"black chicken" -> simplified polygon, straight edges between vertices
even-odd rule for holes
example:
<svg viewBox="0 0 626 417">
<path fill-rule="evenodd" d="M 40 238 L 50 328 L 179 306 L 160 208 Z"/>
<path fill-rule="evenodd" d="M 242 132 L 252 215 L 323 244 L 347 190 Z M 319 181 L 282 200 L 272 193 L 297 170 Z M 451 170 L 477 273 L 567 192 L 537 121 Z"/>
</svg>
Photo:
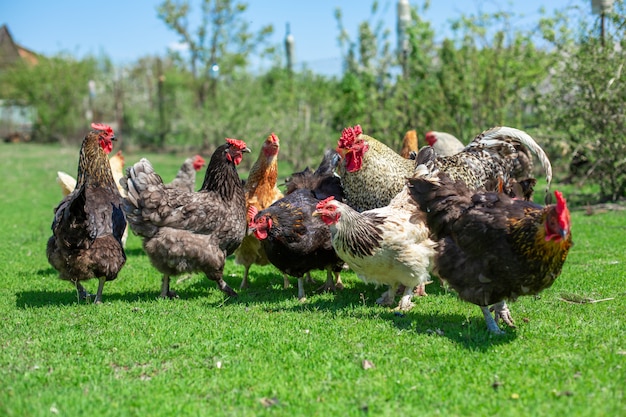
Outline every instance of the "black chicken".
<svg viewBox="0 0 626 417">
<path fill-rule="evenodd" d="M 53 236 L 48 239 L 46 252 L 49 263 L 59 271 L 60 278 L 74 283 L 81 299 L 87 298 L 88 294 L 80 282 L 94 277 L 100 279 L 94 302 L 101 303 L 103 287 L 106 281 L 114 280 L 125 263 L 126 257 L 122 244 L 122 238 L 126 226 L 126 222 L 122 208 L 122 199 L 114 181 L 107 155 L 112 149 L 112 142 L 115 138 L 113 130 L 109 126 L 102 124 L 91 124 L 92 129 L 83 140 L 80 152 L 76 187 L 73 192 L 66 196 L 56 208 L 52 226 Z"/>
<path fill-rule="evenodd" d="M 216 282 L 220 290 L 230 296 L 237 296 L 236 292 L 223 280 L 223 273 L 226 257 L 234 252 L 241 243 L 246 231 L 246 218 L 243 185 L 236 168 L 242 159 L 242 152 L 250 152 L 245 143 L 235 139 L 227 139 L 227 143 L 218 147 L 211 157 L 202 186 L 198 192 L 190 192 L 166 187 L 147 159 L 143 159 L 127 170 L 127 178 L 121 182 L 129 192 L 124 207 L 132 231 L 142 238 L 144 248 L 154 266 L 163 274 L 161 292 L 161 297 L 176 297 L 176 293 L 170 290 L 170 277 L 185 272 L 204 272 L 207 278 Z"/>
<path fill-rule="evenodd" d="M 248 217 L 252 219 L 249 224 L 249 228 L 260 241 L 270 262 L 282 272 L 298 279 L 298 299 L 305 299 L 303 277 L 309 271 L 319 269 L 339 274 L 343 266 L 343 262 L 337 255 L 332 246 L 329 227 L 319 218 L 312 215 L 319 200 L 314 195 L 311 190 L 300 189 L 294 191 L 260 212 L 251 205 Z"/>
</svg>

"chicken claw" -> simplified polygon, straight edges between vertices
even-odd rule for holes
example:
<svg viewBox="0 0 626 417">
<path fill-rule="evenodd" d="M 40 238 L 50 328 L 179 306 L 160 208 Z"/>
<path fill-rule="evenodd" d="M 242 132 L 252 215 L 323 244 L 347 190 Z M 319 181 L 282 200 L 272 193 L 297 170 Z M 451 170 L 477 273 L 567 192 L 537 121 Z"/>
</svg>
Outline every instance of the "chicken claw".
<svg viewBox="0 0 626 417">
<path fill-rule="evenodd" d="M 395 310 L 406 311 L 407 311 L 411 309 L 416 305 L 412 302 L 413 294 L 413 289 L 410 287 L 406 287 L 405 285 L 405 289 L 402 297 L 401 298 L 399 303 Z"/>
<path fill-rule="evenodd" d="M 385 306 L 390 306 L 394 304 L 395 296 L 397 289 L 397 285 L 390 285 L 388 290 L 381 295 L 376 301 L 377 304 Z"/>
<path fill-rule="evenodd" d="M 487 326 L 488 330 L 492 333 L 497 335 L 501 335 L 505 333 L 504 331 L 499 328 L 493 316 L 492 316 L 488 306 L 480 306 L 481 310 L 483 313 Z"/>
<path fill-rule="evenodd" d="M 506 301 L 501 301 L 501 302 L 494 304 L 490 311 L 494 311 L 495 319 L 496 323 L 498 323 L 500 319 L 511 328 L 516 328 L 512 318 L 511 313 L 508 307 L 505 302 Z"/>
</svg>

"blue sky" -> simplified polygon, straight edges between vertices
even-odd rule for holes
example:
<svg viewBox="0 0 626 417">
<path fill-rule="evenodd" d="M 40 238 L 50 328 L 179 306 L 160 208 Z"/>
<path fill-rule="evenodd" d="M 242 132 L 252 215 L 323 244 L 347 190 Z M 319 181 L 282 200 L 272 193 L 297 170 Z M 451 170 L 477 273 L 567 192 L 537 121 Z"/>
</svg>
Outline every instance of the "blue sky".
<svg viewBox="0 0 626 417">
<path fill-rule="evenodd" d="M 111 0 L 107 1 L 67 0 L 60 2 L 45 0 L 1 0 L 0 5 L 0 24 L 7 24 L 15 41 L 25 47 L 44 54 L 66 52 L 78 57 L 90 54 L 106 53 L 117 64 L 130 63 L 145 55 L 164 55 L 169 47 L 179 40 L 174 32 L 167 29 L 163 22 L 156 17 L 156 7 L 162 0 Z M 372 0 L 243 0 L 250 6 L 245 16 L 255 29 L 271 23 L 276 31 L 271 42 L 282 45 L 285 34 L 285 25 L 289 21 L 296 43 L 296 65 L 306 63 L 308 67 L 322 73 L 336 73 L 340 71 L 341 53 L 337 42 L 338 30 L 333 11 L 338 7 L 342 9 L 344 25 L 352 34 L 356 33 L 358 25 L 370 16 Z M 508 10 L 522 16 L 514 23 L 523 28 L 531 28 L 540 16 L 539 10 L 545 3 L 548 12 L 571 5 L 577 5 L 590 10 L 590 0 L 486 0 L 432 0 L 429 11 L 423 17 L 444 35 L 449 25 L 449 20 L 459 17 L 460 13 L 475 14 L 481 11 Z M 395 30 L 397 0 L 379 0 L 381 10 L 374 21 L 383 20 L 390 29 Z M 410 4 L 422 6 L 424 0 L 411 0 Z M 200 0 L 190 0 L 191 5 L 198 5 Z"/>
</svg>

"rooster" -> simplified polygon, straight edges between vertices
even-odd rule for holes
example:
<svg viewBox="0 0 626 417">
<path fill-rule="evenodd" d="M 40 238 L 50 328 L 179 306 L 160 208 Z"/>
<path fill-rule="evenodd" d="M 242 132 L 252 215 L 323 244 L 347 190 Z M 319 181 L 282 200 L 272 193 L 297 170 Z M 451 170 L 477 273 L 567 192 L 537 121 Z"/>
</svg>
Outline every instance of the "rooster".
<svg viewBox="0 0 626 417">
<path fill-rule="evenodd" d="M 170 289 L 170 277 L 186 272 L 204 272 L 208 279 L 215 281 L 221 291 L 230 296 L 238 295 L 223 279 L 223 270 L 226 259 L 240 244 L 246 232 L 246 218 L 243 185 L 236 168 L 241 161 L 243 152 L 250 152 L 243 140 L 227 139 L 225 144 L 218 147 L 213 154 L 206 171 L 203 184 L 198 192 L 167 188 L 148 160 L 144 158 L 128 169 L 124 183 L 128 196 L 123 206 L 133 232 L 142 238 L 143 246 L 153 265 L 163 274 L 160 297 L 174 298 L 178 295 Z"/>
<path fill-rule="evenodd" d="M 412 301 L 413 289 L 429 282 L 429 268 L 431 259 L 435 253 L 435 242 L 429 238 L 429 231 L 425 223 L 425 217 L 411 198 L 406 187 L 385 207 L 359 212 L 331 197 L 318 203 L 314 215 L 319 216 L 330 227 L 333 245 L 339 257 L 344 260 L 365 283 L 387 284 L 389 288 L 376 302 L 382 305 L 393 305 L 398 287 L 403 285 L 404 291 L 396 309 L 409 311 L 414 305 Z"/>
<path fill-rule="evenodd" d="M 277 158 L 280 147 L 279 137 L 273 133 L 266 138 L 256 161 L 249 172 L 244 188 L 246 203 L 246 210 L 253 206 L 258 210 L 263 210 L 284 196 L 277 186 L 278 167 Z M 235 262 L 244 266 L 244 273 L 240 288 L 243 289 L 249 287 L 249 270 L 252 264 L 267 265 L 269 261 L 258 239 L 253 234 L 248 234 L 244 238 L 240 246 L 235 252 Z M 289 280 L 285 275 L 284 280 L 285 289 L 289 287 Z M 251 218 L 247 218 L 248 223 Z"/>
<path fill-rule="evenodd" d="M 524 180 L 530 175 L 532 165 L 529 150 L 536 155 L 545 169 L 549 185 L 552 175 L 550 163 L 544 152 L 530 136 L 524 132 L 510 127 L 495 127 L 480 134 L 459 153 L 448 157 L 434 156 L 431 164 L 436 168 L 449 174 L 452 178 L 464 180 L 473 190 L 486 189 L 492 192 L 502 181 L 508 193 L 509 179 Z M 357 126 L 344 129 L 338 143 L 338 150 L 344 158 L 338 169 L 347 204 L 358 211 L 362 211 L 385 206 L 402 190 L 407 178 L 413 175 L 416 165 L 415 161 L 405 159 L 381 142 L 362 133 L 361 127 Z M 429 147 L 423 147 L 420 153 L 429 151 Z"/>
<path fill-rule="evenodd" d="M 505 300 L 515 300 L 518 296 L 536 294 L 551 286 L 560 273 L 572 243 L 570 214 L 563 195 L 555 190 L 556 203 L 544 207 L 531 202 L 512 198 L 502 193 L 472 191 L 463 181 L 453 180 L 445 173 L 417 175 L 409 180 L 411 195 L 426 214 L 426 221 L 438 244 L 437 254 L 434 261 L 434 272 L 454 289 L 462 299 L 480 306 L 485 318 L 489 332 L 502 333 L 497 324 L 501 318 L 508 326 L 515 327 Z M 488 307 L 492 305 L 495 312 L 495 320 Z"/>
<path fill-rule="evenodd" d="M 176 177 L 169 183 L 164 185 L 167 188 L 177 188 L 181 190 L 191 192 L 195 190 L 196 173 L 205 165 L 205 160 L 200 155 L 196 155 L 192 158 L 188 158 L 185 160 L 177 173 Z"/>
<path fill-rule="evenodd" d="M 122 206 L 122 199 L 115 185 L 109 162 L 106 155 L 111 152 L 112 142 L 115 138 L 113 130 L 107 125 L 94 123 L 91 130 L 84 138 L 80 152 L 76 187 L 69 195 L 65 196 L 59 205 L 55 208 L 52 226 L 53 235 L 48 239 L 46 252 L 49 263 L 59 272 L 61 279 L 68 280 L 75 285 L 81 299 L 86 299 L 89 295 L 79 281 L 95 278 L 100 279 L 94 302 L 101 303 L 103 287 L 106 281 L 114 280 L 125 263 L 126 257 L 122 243 L 122 237 L 126 224 Z"/>
<path fill-rule="evenodd" d="M 310 189 L 298 189 L 279 200 L 267 208 L 259 212 L 254 206 L 250 206 L 248 215 L 250 219 L 249 228 L 260 242 L 270 262 L 282 272 L 298 279 L 298 299 L 305 300 L 303 276 L 312 270 L 320 269 L 327 270 L 329 275 L 333 272 L 339 273 L 343 266 L 343 262 L 337 255 L 331 243 L 330 229 L 318 218 L 312 216 L 316 206 L 319 201 Z"/>
<path fill-rule="evenodd" d="M 451 134 L 444 132 L 430 131 L 425 134 L 425 139 L 429 146 L 435 151 L 438 156 L 450 156 L 460 152 L 464 149 L 465 145 L 461 141 Z"/>
</svg>

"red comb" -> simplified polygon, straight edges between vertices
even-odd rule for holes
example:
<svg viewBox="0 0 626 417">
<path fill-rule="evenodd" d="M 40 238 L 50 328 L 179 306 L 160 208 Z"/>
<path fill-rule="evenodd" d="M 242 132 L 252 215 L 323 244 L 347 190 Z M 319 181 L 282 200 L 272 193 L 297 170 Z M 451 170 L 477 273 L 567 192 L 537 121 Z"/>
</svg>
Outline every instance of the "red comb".
<svg viewBox="0 0 626 417">
<path fill-rule="evenodd" d="M 275 133 L 270 133 L 272 134 L 268 137 L 268 141 L 275 143 L 277 143 L 279 142 L 279 138 L 278 137 Z"/>
<path fill-rule="evenodd" d="M 571 222 L 569 209 L 567 208 L 566 201 L 561 192 L 555 191 L 555 195 L 557 202 L 556 206 L 556 210 L 558 217 L 559 224 L 562 229 L 569 229 Z"/>
<path fill-rule="evenodd" d="M 334 200 L 334 196 L 331 196 L 327 198 L 323 200 L 322 200 L 316 205 L 316 209 L 321 209 L 325 207 L 327 203 L 333 200 Z"/>
<path fill-rule="evenodd" d="M 233 146 L 239 149 L 239 150 L 243 150 L 247 148 L 247 147 L 246 143 L 242 140 L 235 139 L 231 138 L 226 138 L 226 142 L 232 146 Z"/>
<path fill-rule="evenodd" d="M 101 131 L 105 131 L 108 135 L 112 135 L 114 133 L 113 132 L 112 128 L 108 125 L 100 123 L 92 123 L 91 126 L 92 129 Z"/>
<path fill-rule="evenodd" d="M 357 125 L 353 127 L 348 127 L 343 129 L 342 134 L 338 142 L 338 148 L 347 148 L 351 146 L 356 140 L 361 133 L 362 135 L 362 129 L 360 125 Z"/>
</svg>

